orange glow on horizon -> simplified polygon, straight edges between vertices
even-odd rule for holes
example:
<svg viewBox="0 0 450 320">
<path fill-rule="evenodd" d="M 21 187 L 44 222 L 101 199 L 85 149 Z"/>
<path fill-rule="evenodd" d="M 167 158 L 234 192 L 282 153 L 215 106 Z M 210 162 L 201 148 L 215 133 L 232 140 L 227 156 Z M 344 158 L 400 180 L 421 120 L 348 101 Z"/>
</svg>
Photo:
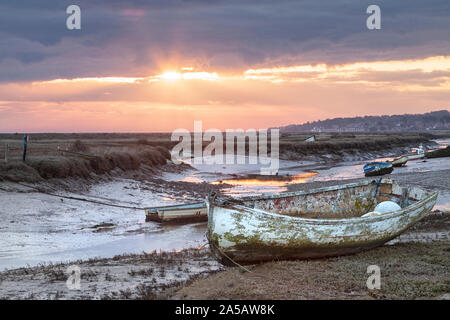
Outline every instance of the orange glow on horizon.
<svg viewBox="0 0 450 320">
<path fill-rule="evenodd" d="M 357 62 L 340 65 L 311 65 L 277 66 L 242 70 L 220 74 L 211 70 L 196 69 L 185 61 L 184 67 L 176 68 L 172 64 L 152 74 L 123 76 L 118 75 L 37 81 L 26 83 L 12 82 L 0 83 L 0 127 L 4 131 L 62 132 L 73 131 L 167 132 L 179 128 L 191 128 L 194 120 L 203 120 L 206 128 L 230 129 L 245 128 L 266 128 L 338 117 L 430 112 L 449 108 L 450 94 L 450 55 L 420 59 L 364 62 Z"/>
<path fill-rule="evenodd" d="M 182 77 L 181 73 L 180 73 L 176 71 L 167 71 L 158 76 L 158 77 L 164 80 L 173 81 L 179 80 L 183 78 Z"/>
<path fill-rule="evenodd" d="M 370 73 L 376 74 L 381 73 L 420 72 L 426 74 L 435 72 L 450 71 L 450 56 L 438 56 L 412 60 L 403 60 L 360 62 L 351 63 L 340 65 L 325 65 L 327 64 L 283 66 L 245 70 L 244 72 L 226 76 L 219 76 L 218 72 L 194 71 L 194 67 L 184 67 L 179 70 L 168 70 L 156 75 L 137 77 L 91 77 L 67 79 L 58 79 L 34 82 L 34 84 L 100 83 L 121 84 L 139 84 L 143 82 L 151 83 L 160 81 L 177 82 L 181 80 L 196 80 L 211 81 L 222 80 L 265 81 L 273 83 L 323 81 L 327 80 L 338 83 L 349 83 L 375 85 L 389 85 L 389 81 L 385 81 L 366 79 Z M 400 91 L 408 91 L 423 90 L 424 86 L 419 83 L 407 84 L 397 86 Z M 450 76 L 441 75 L 442 85 L 434 88 L 426 87 L 431 90 L 449 89 Z"/>
</svg>

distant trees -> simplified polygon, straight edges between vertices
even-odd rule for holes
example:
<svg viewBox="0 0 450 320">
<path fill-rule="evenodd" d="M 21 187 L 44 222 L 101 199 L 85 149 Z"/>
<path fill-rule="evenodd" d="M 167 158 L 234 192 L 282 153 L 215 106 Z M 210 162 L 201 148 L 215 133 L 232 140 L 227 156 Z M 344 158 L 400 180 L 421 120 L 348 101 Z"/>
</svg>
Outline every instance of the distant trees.
<svg viewBox="0 0 450 320">
<path fill-rule="evenodd" d="M 370 116 L 347 118 L 339 118 L 329 119 L 312 122 L 307 122 L 303 124 L 290 125 L 280 128 L 280 132 L 291 132 L 320 131 L 365 131 L 369 132 L 384 131 L 408 131 L 437 130 L 450 129 L 450 114 L 448 110 L 441 110 L 422 114 L 412 114 L 396 115 Z"/>
</svg>

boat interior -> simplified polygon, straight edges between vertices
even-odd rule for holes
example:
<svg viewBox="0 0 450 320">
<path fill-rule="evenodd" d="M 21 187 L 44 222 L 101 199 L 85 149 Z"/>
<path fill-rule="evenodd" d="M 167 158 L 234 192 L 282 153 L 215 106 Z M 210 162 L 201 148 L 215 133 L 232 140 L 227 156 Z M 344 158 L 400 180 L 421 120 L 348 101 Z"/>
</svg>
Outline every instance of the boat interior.
<svg viewBox="0 0 450 320">
<path fill-rule="evenodd" d="M 340 186 L 335 186 L 313 190 L 305 192 L 298 192 L 282 194 L 275 196 L 267 196 L 248 198 L 244 201 L 243 206 L 262 210 L 282 215 L 301 217 L 306 218 L 333 219 L 352 218 L 359 217 L 374 210 L 376 205 L 384 201 L 392 201 L 397 203 L 402 209 L 410 205 L 427 197 L 429 194 L 422 189 L 415 187 L 403 188 L 388 178 L 384 180 L 351 184 Z"/>
</svg>

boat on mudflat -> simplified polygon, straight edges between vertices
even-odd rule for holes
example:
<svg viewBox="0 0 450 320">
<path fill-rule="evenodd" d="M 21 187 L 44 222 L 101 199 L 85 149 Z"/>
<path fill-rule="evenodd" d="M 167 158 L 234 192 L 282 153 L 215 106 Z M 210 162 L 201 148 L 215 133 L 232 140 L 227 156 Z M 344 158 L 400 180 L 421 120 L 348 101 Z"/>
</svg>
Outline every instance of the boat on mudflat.
<svg viewBox="0 0 450 320">
<path fill-rule="evenodd" d="M 437 192 L 428 192 L 416 186 L 405 187 L 390 179 L 380 179 L 376 181 L 365 181 L 310 190 L 238 199 L 223 199 L 211 194 L 207 200 L 208 214 L 208 226 L 207 235 L 211 250 L 219 261 L 226 265 L 247 264 L 273 260 L 316 258 L 352 254 L 379 246 L 398 236 L 426 215 L 434 207 L 437 197 Z M 376 205 L 391 200 L 400 209 L 384 213 L 372 213 Z"/>
<path fill-rule="evenodd" d="M 422 145 L 421 145 L 417 148 L 412 148 L 410 153 L 403 155 L 405 156 L 409 159 L 407 160 L 416 160 L 421 159 L 425 157 L 425 153 L 424 149 Z"/>
<path fill-rule="evenodd" d="M 450 157 L 450 146 L 446 146 L 448 147 L 441 148 L 427 152 L 425 156 L 428 158 L 433 158 L 446 157 Z"/>
<path fill-rule="evenodd" d="M 391 173 L 393 170 L 393 164 L 389 162 L 369 162 L 363 166 L 363 171 L 364 169 L 365 176 L 377 176 Z"/>
<path fill-rule="evenodd" d="M 391 161 L 393 167 L 400 167 L 404 166 L 407 162 L 408 161 L 408 157 L 406 156 L 403 156 L 396 158 Z"/>
<path fill-rule="evenodd" d="M 152 221 L 156 222 L 169 223 L 196 222 L 207 221 L 207 210 L 205 202 L 199 202 L 195 203 L 177 205 L 160 207 L 146 208 L 146 222 Z"/>
</svg>

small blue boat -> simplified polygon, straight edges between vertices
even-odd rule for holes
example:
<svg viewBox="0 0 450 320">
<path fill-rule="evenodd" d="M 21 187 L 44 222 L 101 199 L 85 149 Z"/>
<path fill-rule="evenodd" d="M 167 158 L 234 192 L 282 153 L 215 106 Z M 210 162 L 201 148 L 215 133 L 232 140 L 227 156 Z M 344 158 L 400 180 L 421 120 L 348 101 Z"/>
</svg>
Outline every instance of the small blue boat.
<svg viewBox="0 0 450 320">
<path fill-rule="evenodd" d="M 391 173 L 393 170 L 393 166 L 391 162 L 372 162 L 365 164 L 363 168 L 366 177 L 367 176 L 377 176 Z"/>
</svg>

